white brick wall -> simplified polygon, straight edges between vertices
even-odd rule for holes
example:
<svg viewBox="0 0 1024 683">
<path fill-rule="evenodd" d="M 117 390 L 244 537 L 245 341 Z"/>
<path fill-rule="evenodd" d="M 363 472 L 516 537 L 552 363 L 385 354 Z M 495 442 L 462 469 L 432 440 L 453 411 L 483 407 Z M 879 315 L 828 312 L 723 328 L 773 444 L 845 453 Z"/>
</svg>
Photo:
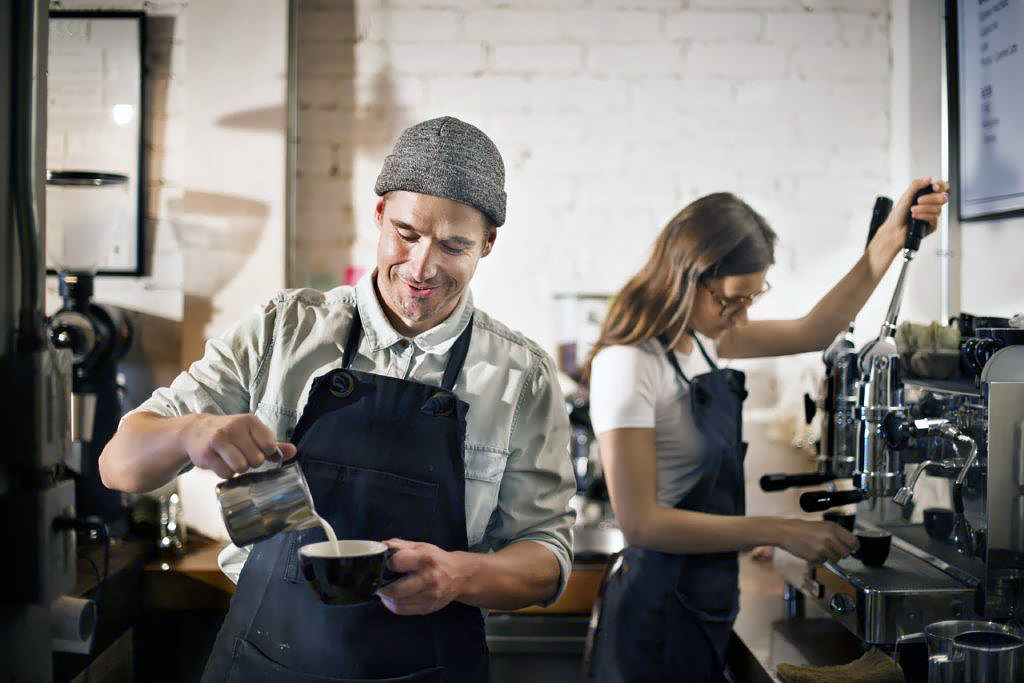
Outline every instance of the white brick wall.
<svg viewBox="0 0 1024 683">
<path fill-rule="evenodd" d="M 854 260 L 861 249 L 874 194 L 900 192 L 907 179 L 889 179 L 890 38 L 888 0 L 525 0 L 513 4 L 499 0 L 362 0 L 338 4 L 300 0 L 301 26 L 317 27 L 299 34 L 300 106 L 305 110 L 299 132 L 299 239 L 307 228 L 322 241 L 335 225 L 340 238 L 333 253 L 298 249 L 297 264 L 295 283 L 341 281 L 348 266 L 371 268 L 375 260 L 372 185 L 384 154 L 402 127 L 426 118 L 451 113 L 482 127 L 504 152 L 508 177 L 508 219 L 493 254 L 479 268 L 473 289 L 481 306 L 552 350 L 558 328 L 551 296 L 558 291 L 615 291 L 644 259 L 658 230 L 679 208 L 702 194 L 723 189 L 737 191 L 772 222 L 781 238 L 772 295 L 754 311 L 763 315 L 801 315 Z M 874 327 L 886 303 L 873 300 L 862 317 Z M 771 372 L 789 372 L 814 358 L 773 364 Z M 350 26 L 332 43 L 324 22 Z"/>
</svg>

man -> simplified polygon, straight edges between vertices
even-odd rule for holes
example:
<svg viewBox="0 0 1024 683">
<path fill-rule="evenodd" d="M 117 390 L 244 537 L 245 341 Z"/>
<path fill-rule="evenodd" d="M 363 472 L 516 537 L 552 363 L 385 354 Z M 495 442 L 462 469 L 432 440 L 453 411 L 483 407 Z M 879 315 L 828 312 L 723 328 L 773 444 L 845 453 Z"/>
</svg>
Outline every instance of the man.
<svg viewBox="0 0 1024 683">
<path fill-rule="evenodd" d="M 389 565 L 406 576 L 379 591 L 379 600 L 356 606 L 324 606 L 297 575 L 296 548 L 323 537 L 320 530 L 280 535 L 255 545 L 239 578 L 236 592 L 203 680 L 317 680 L 380 679 L 464 681 L 487 678 L 487 657 L 481 608 L 509 609 L 554 600 L 564 588 L 571 566 L 569 499 L 574 489 L 567 454 L 569 427 L 552 362 L 535 344 L 474 308 L 468 285 L 481 258 L 489 255 L 505 216 L 504 165 L 495 144 L 477 128 L 449 116 L 416 124 L 402 133 L 376 181 L 377 267 L 354 287 L 285 291 L 208 344 L 205 356 L 125 418 L 99 460 L 104 484 L 125 491 L 150 491 L 192 464 L 226 478 L 271 460 L 279 448 L 284 458 L 298 457 L 320 512 L 343 538 L 384 540 L 396 551 Z"/>
</svg>

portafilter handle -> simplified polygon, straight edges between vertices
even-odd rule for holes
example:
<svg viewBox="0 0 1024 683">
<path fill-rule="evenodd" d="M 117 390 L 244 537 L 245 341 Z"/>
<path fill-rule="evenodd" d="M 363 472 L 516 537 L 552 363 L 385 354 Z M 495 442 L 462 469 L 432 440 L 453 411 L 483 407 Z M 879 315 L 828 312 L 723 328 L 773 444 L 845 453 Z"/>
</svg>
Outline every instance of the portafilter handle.
<svg viewBox="0 0 1024 683">
<path fill-rule="evenodd" d="M 915 252 L 919 249 L 921 241 L 929 225 L 927 221 L 913 218 L 911 216 L 905 241 L 904 248 Z M 913 205 L 919 204 L 922 197 L 934 192 L 930 182 L 928 185 L 920 189 L 915 193 Z"/>
<path fill-rule="evenodd" d="M 856 489 L 852 490 L 829 492 L 831 491 L 814 491 L 805 493 L 800 496 L 800 508 L 806 512 L 817 512 L 827 510 L 831 508 L 860 502 L 866 498 L 868 494 Z"/>
<path fill-rule="evenodd" d="M 836 479 L 832 475 L 815 472 L 807 473 L 776 473 L 763 475 L 759 481 L 762 490 L 768 492 L 782 491 L 792 487 L 814 486 L 823 484 Z"/>
</svg>

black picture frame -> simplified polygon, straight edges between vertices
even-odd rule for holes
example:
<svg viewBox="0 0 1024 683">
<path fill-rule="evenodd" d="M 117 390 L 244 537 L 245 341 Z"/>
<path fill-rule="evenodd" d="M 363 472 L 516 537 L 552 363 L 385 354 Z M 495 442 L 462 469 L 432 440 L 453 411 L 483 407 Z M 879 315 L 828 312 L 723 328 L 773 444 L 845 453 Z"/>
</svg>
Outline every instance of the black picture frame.
<svg viewBox="0 0 1024 683">
<path fill-rule="evenodd" d="M 50 10 L 49 19 L 75 19 L 133 21 L 137 24 L 139 72 L 138 95 L 138 137 L 136 149 L 136 162 L 134 166 L 137 180 L 134 199 L 136 207 L 134 233 L 135 245 L 131 261 L 127 267 L 113 268 L 102 268 L 97 271 L 96 276 L 137 277 L 145 274 L 144 254 L 147 213 L 147 190 L 146 153 L 148 140 L 149 116 L 149 77 L 146 58 L 146 13 L 142 11 L 96 11 Z M 47 274 L 56 274 L 55 270 L 48 267 Z"/>
<path fill-rule="evenodd" d="M 958 219 L 960 223 L 981 222 L 1014 217 L 1024 216 L 1024 208 L 999 210 L 966 216 L 963 211 L 963 180 L 961 169 L 961 156 L 963 152 L 963 144 L 960 115 L 961 75 L 960 52 L 960 6 L 963 0 L 945 0 L 945 33 L 948 137 L 948 159 L 951 184 L 951 198 L 955 204 Z"/>
</svg>

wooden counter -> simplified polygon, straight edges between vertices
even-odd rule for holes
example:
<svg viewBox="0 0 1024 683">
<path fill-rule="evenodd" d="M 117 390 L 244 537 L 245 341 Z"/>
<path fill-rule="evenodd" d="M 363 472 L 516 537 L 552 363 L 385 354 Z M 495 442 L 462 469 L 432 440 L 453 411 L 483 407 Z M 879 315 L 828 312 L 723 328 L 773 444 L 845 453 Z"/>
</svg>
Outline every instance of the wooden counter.
<svg viewBox="0 0 1024 683">
<path fill-rule="evenodd" d="M 177 558 L 161 557 L 145 563 L 143 581 L 143 601 L 146 609 L 222 609 L 226 611 L 235 586 L 221 571 L 217 563 L 217 555 L 228 544 L 195 534 L 190 534 L 185 555 Z M 602 562 L 582 562 L 575 565 L 564 593 L 554 604 L 545 607 L 533 606 L 515 611 L 528 614 L 589 614 L 605 568 Z"/>
<path fill-rule="evenodd" d="M 221 571 L 217 562 L 217 555 L 227 544 L 191 532 L 186 545 L 186 553 L 181 557 L 163 556 L 150 561 L 144 566 L 143 585 L 143 603 L 146 609 L 172 609 L 227 610 L 235 585 Z"/>
</svg>

